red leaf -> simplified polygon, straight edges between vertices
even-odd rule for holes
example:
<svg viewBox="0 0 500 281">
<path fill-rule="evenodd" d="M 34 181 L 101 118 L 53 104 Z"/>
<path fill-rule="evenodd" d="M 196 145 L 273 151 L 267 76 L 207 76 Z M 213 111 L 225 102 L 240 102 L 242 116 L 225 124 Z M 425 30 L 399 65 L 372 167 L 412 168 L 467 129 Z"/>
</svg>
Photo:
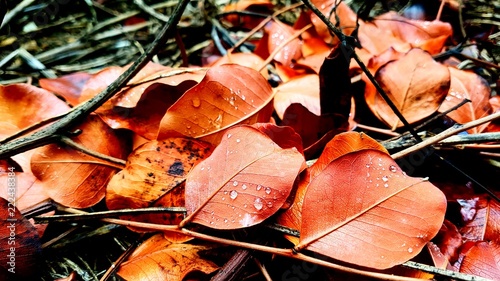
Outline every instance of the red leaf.
<svg viewBox="0 0 500 281">
<path fill-rule="evenodd" d="M 289 195 L 296 177 L 304 163 L 304 158 L 295 148 L 283 149 L 257 129 L 247 126 L 240 126 L 228 130 L 220 143 L 209 158 L 197 165 L 188 176 L 186 183 L 186 206 L 189 216 L 185 222 L 190 221 L 214 228 L 221 229 L 232 229 L 251 226 L 259 223 L 271 216 L 281 207 Z"/>
<path fill-rule="evenodd" d="M 443 221 L 446 207 L 446 199 L 441 191 L 425 180 L 406 176 L 390 156 L 380 151 L 367 149 L 341 156 L 327 166 L 320 175 L 313 179 L 307 189 L 302 210 L 302 218 L 301 239 L 297 249 L 305 248 L 352 264 L 380 269 L 388 268 L 408 260 L 417 255 L 430 239 L 436 235 Z M 359 254 L 359 249 L 363 249 L 363 254 Z"/>
<path fill-rule="evenodd" d="M 163 139 L 169 137 L 187 136 L 197 138 L 215 144 L 219 142 L 224 130 L 237 124 L 252 124 L 258 122 L 268 122 L 272 113 L 272 101 L 273 93 L 268 83 L 259 72 L 249 68 L 233 64 L 212 67 L 200 83 L 186 92 L 177 102 L 170 107 L 161 122 L 157 139 Z"/>
<path fill-rule="evenodd" d="M 492 241 L 490 242 L 479 242 L 475 243 L 472 247 L 465 247 L 466 251 L 462 252 L 465 256 L 462 261 L 460 268 L 460 272 L 475 275 L 494 280 L 500 280 L 500 245 Z"/>
</svg>

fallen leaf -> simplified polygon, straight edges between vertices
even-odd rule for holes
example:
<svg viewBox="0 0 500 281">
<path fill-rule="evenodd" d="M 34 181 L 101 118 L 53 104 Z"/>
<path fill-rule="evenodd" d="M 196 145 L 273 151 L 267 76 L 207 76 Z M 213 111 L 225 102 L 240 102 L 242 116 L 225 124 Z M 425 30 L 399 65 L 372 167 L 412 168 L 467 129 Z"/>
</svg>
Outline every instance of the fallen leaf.
<svg viewBox="0 0 500 281">
<path fill-rule="evenodd" d="M 195 271 L 200 271 L 206 274 L 210 274 L 219 268 L 212 262 L 200 257 L 198 253 L 201 251 L 212 249 L 208 246 L 200 246 L 188 244 L 177 244 L 167 240 L 161 233 L 153 236 L 140 245 L 132 254 L 127 261 L 122 264 L 117 272 L 119 276 L 127 280 L 156 280 L 181 281 L 189 273 Z"/>
<path fill-rule="evenodd" d="M 171 138 L 160 141 L 151 141 L 134 150 L 128 157 L 126 167 L 111 178 L 106 191 L 106 205 L 112 210 L 130 208 L 134 209 L 154 206 L 171 207 L 184 207 L 184 181 L 192 167 L 208 156 L 212 149 L 210 145 L 199 141 L 182 138 Z M 164 213 L 157 215 L 126 216 L 124 218 L 147 222 L 167 224 L 178 224 L 182 218 L 181 214 Z"/>
<path fill-rule="evenodd" d="M 264 35 L 258 43 L 254 52 L 256 54 L 263 58 L 267 58 L 282 44 L 290 39 L 296 31 L 290 26 L 276 20 L 274 21 L 269 21 L 264 28 Z M 294 60 L 298 60 L 302 55 L 301 51 L 302 43 L 300 39 L 296 38 L 284 46 L 273 58 L 276 61 L 287 67 L 291 67 Z"/>
<path fill-rule="evenodd" d="M 221 65 L 226 64 L 237 64 L 243 66 L 248 67 L 260 72 L 265 79 L 269 79 L 267 68 L 260 69 L 264 64 L 264 60 L 259 56 L 254 53 L 232 53 L 228 52 L 227 54 L 211 64 L 212 67 Z"/>
<path fill-rule="evenodd" d="M 319 77 L 315 74 L 309 74 L 301 76 L 295 77 L 284 83 L 275 88 L 274 107 L 279 118 L 283 120 L 285 111 L 292 103 L 299 103 L 308 109 L 312 113 L 319 116 L 321 113 L 319 98 Z"/>
<path fill-rule="evenodd" d="M 500 204 L 493 199 L 481 197 L 477 197 L 470 200 L 458 200 L 462 206 L 461 213 L 466 214 L 469 219 L 465 221 L 465 225 L 459 229 L 464 239 L 471 241 L 478 241 L 482 240 L 489 241 L 495 241 L 496 243 L 500 243 L 500 238 L 497 233 L 500 233 Z M 466 201 L 473 201 L 473 206 L 468 205 Z"/>
<path fill-rule="evenodd" d="M 450 88 L 450 73 L 448 68 L 434 61 L 429 54 L 419 49 L 413 49 L 404 56 L 398 60 L 387 63 L 384 67 L 380 68 L 376 74 L 375 78 L 386 93 L 410 124 L 417 122 L 435 113 L 445 98 Z M 389 106 L 376 91 L 372 88 L 367 87 L 365 93 L 366 102 L 374 114 L 392 128 L 401 127 L 402 123 Z"/>
<path fill-rule="evenodd" d="M 43 191 L 43 187 L 40 183 L 36 181 L 36 177 L 31 174 L 27 173 L 19 173 L 15 172 L 16 192 L 16 206 L 21 212 L 49 198 Z M 7 200 L 9 196 L 7 188 L 3 188 L 5 189 L 0 189 L 0 197 L 1 197 Z M 7 182 L 9 177 L 8 173 L 0 173 L 0 182 Z"/>
<path fill-rule="evenodd" d="M 283 126 L 278 126 L 274 124 L 268 123 L 256 123 L 251 126 L 256 128 L 260 131 L 267 135 L 272 140 L 282 148 L 284 149 L 291 148 L 295 147 L 302 155 L 303 151 L 302 141 L 299 134 L 296 133 L 291 127 Z"/>
<path fill-rule="evenodd" d="M 252 124 L 258 122 L 268 122 L 272 113 L 272 90 L 267 82 L 258 71 L 245 67 L 233 64 L 227 64 L 211 68 L 200 83 L 186 92 L 177 102 L 170 107 L 161 122 L 157 139 L 161 140 L 168 137 L 188 136 L 215 144 L 219 142 L 225 129 L 238 124 Z"/>
<path fill-rule="evenodd" d="M 479 119 L 492 113 L 493 111 L 489 100 L 491 92 L 491 89 L 486 80 L 473 72 L 464 71 L 449 67 L 451 78 L 451 83 L 449 92 L 438 110 L 441 113 L 446 111 L 457 105 L 465 99 L 469 99 L 471 102 L 464 104 L 459 108 L 448 113 L 447 116 L 451 118 L 458 123 L 462 124 Z M 477 133 L 481 132 L 487 127 L 489 123 L 486 123 L 468 130 L 469 133 Z"/>
<path fill-rule="evenodd" d="M 305 174 L 301 176 L 296 194 L 292 206 L 278 216 L 278 223 L 293 229 L 300 230 L 302 223 L 302 207 L 307 188 L 311 181 L 317 176 L 334 160 L 346 154 L 365 149 L 375 149 L 388 154 L 387 150 L 379 143 L 370 137 L 362 133 L 352 132 L 345 132 L 337 135 L 325 145 L 323 152 L 312 166 L 306 170 Z M 287 236 L 285 237 L 294 244 L 298 244 L 299 239 L 297 237 Z"/>
<path fill-rule="evenodd" d="M 349 35 L 353 32 L 356 27 L 356 23 L 357 17 L 356 13 L 344 2 L 339 2 L 335 0 L 315 0 L 311 2 L 314 6 L 318 7 L 321 12 L 329 18 L 333 25 L 341 29 L 344 34 Z M 333 37 L 329 29 L 315 14 L 311 12 L 311 20 L 318 34 L 326 43 L 331 44 L 335 44 L 339 42 L 337 37 Z M 337 17 L 339 21 L 337 23 Z"/>
<path fill-rule="evenodd" d="M 283 149 L 264 134 L 258 130 L 249 126 L 238 126 L 227 131 L 221 142 L 216 148 L 211 156 L 193 168 L 186 181 L 186 208 L 189 216 L 183 223 L 191 222 L 198 223 L 215 229 L 235 229 L 255 225 L 265 220 L 279 210 L 289 195 L 296 177 L 304 163 L 304 158 L 295 148 Z"/>
<path fill-rule="evenodd" d="M 116 168 L 110 166 L 106 161 L 95 158 L 65 145 L 50 144 L 36 150 L 31 160 L 31 168 L 47 195 L 55 201 L 65 206 L 77 208 L 86 208 L 92 206 L 102 200 L 105 195 L 105 187 L 112 175 L 116 172 Z M 71 139 L 90 150 L 121 159 L 127 154 L 127 148 L 125 140 L 117 136 L 115 132 L 111 129 L 95 115 L 90 115 L 85 122 L 73 129 L 81 129 L 83 133 Z"/>
<path fill-rule="evenodd" d="M 377 150 L 366 149 L 341 156 L 333 161 L 316 177 L 312 180 L 307 189 L 302 208 L 302 221 L 300 242 L 295 249 L 307 249 L 345 262 L 378 269 L 385 269 L 404 262 L 416 256 L 421 250 L 437 233 L 443 221 L 446 208 L 446 200 L 442 192 L 424 179 L 412 178 L 405 175 L 390 156 Z M 363 254 L 359 255 L 359 249 L 363 249 Z"/>
<path fill-rule="evenodd" d="M 457 228 L 454 224 L 447 220 L 445 220 L 440 230 L 436 236 L 433 240 L 435 244 L 439 247 L 441 252 L 446 260 L 448 260 L 452 265 L 458 259 L 460 247 L 462 246 L 463 242 L 462 236 L 459 232 Z"/>
<path fill-rule="evenodd" d="M 74 106 L 78 104 L 83 88 L 85 84 L 92 76 L 91 74 L 84 72 L 78 72 L 51 79 L 43 78 L 39 80 L 40 85 L 42 88 L 64 97 L 68 103 Z"/>
<path fill-rule="evenodd" d="M 0 99 L 1 109 L 0 114 L 1 120 L 12 124 L 21 129 L 37 123 L 48 118 L 60 115 L 69 111 L 69 106 L 64 102 L 51 93 L 46 90 L 38 88 L 34 86 L 26 84 L 14 84 L 6 86 L 0 85 Z"/>
<path fill-rule="evenodd" d="M 273 5 L 270 1 L 266 0 L 239 0 L 241 1 L 231 2 L 223 8 L 225 12 L 238 11 L 245 11 L 258 13 L 265 14 L 271 14 L 271 12 Z M 248 29 L 252 29 L 258 25 L 264 18 L 262 17 L 257 17 L 250 15 L 227 14 L 223 18 L 234 26 Z"/>
<path fill-rule="evenodd" d="M 41 247 L 38 234 L 34 226 L 25 218 L 21 214 L 11 201 L 0 198 L 0 209 L 2 220 L 0 220 L 0 273 L 4 280 L 32 280 L 38 272 L 37 268 L 38 260 L 41 254 Z M 6 190 L 8 183 L 2 180 L 2 185 Z"/>
<path fill-rule="evenodd" d="M 491 279 L 492 280 L 500 280 L 500 245 L 492 241 L 488 242 L 480 241 L 478 242 L 468 242 L 473 246 L 464 246 L 465 251 L 461 252 L 464 256 L 460 266 L 460 272 Z"/>
</svg>

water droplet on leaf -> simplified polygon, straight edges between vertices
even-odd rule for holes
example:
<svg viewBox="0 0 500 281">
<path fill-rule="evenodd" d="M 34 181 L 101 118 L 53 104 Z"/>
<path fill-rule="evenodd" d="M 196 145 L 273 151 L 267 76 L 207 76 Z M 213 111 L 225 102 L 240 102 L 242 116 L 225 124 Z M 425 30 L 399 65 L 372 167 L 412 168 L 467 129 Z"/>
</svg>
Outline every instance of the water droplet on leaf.
<svg viewBox="0 0 500 281">
<path fill-rule="evenodd" d="M 263 206 L 262 201 L 260 198 L 256 198 L 254 202 L 254 206 L 257 210 L 261 210 Z"/>
<path fill-rule="evenodd" d="M 233 190 L 230 192 L 230 198 L 234 200 L 238 195 L 237 191 Z"/>
<path fill-rule="evenodd" d="M 267 187 L 265 190 L 266 195 L 267 194 L 270 194 L 271 192 L 271 188 Z"/>
<path fill-rule="evenodd" d="M 233 187 L 234 185 L 236 187 L 238 184 L 237 180 L 236 182 L 235 180 L 233 183 Z"/>
<path fill-rule="evenodd" d="M 397 167 L 393 165 L 391 165 L 390 164 L 389 169 L 391 172 L 396 172 L 397 171 Z"/>
<path fill-rule="evenodd" d="M 201 102 L 199 98 L 194 98 L 192 101 L 192 106 L 196 108 L 198 108 L 200 106 Z"/>
</svg>

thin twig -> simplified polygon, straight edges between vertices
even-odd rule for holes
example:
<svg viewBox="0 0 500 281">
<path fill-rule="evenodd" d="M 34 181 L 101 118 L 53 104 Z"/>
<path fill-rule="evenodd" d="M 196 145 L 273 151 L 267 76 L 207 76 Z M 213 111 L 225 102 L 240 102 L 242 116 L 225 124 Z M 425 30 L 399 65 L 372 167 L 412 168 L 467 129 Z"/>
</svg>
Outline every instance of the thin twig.
<svg viewBox="0 0 500 281">
<path fill-rule="evenodd" d="M 59 139 L 59 135 L 64 135 L 69 127 L 82 120 L 89 114 L 95 110 L 114 95 L 149 62 L 154 55 L 162 48 L 172 34 L 176 25 L 179 21 L 184 10 L 189 2 L 189 0 L 182 0 L 177 6 L 172 15 L 168 23 L 164 26 L 146 52 L 140 56 L 138 60 L 103 91 L 91 99 L 81 106 L 77 107 L 65 116 L 47 128 L 36 132 L 29 136 L 14 140 L 6 144 L 0 145 L 0 160 L 40 146 L 53 142 Z"/>
<path fill-rule="evenodd" d="M 398 159 L 429 146 L 434 144 L 451 136 L 463 131 L 476 127 L 480 125 L 496 119 L 500 117 L 500 111 L 495 113 L 473 121 L 467 123 L 463 125 L 456 124 L 448 129 L 437 135 L 429 138 L 407 149 L 403 150 L 391 155 L 393 159 Z"/>
<path fill-rule="evenodd" d="M 126 161 L 121 159 L 100 153 L 96 151 L 91 150 L 80 144 L 65 136 L 62 136 L 60 139 L 61 142 L 88 155 L 92 156 L 99 159 L 104 160 L 113 164 L 112 166 L 115 167 L 119 169 L 123 169 L 126 165 Z"/>
</svg>

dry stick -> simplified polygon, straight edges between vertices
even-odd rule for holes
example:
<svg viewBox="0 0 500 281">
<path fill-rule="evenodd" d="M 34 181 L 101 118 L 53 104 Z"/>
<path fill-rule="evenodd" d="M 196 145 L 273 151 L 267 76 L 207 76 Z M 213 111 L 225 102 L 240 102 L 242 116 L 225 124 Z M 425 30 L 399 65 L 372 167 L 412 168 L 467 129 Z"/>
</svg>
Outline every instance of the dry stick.
<svg viewBox="0 0 500 281">
<path fill-rule="evenodd" d="M 118 169 L 122 169 L 126 166 L 126 161 L 121 159 L 117 158 L 91 150 L 74 141 L 68 137 L 64 136 L 61 136 L 60 141 L 65 144 L 69 146 L 86 154 L 105 161 L 110 162 L 110 164 L 109 165 Z"/>
<path fill-rule="evenodd" d="M 421 142 L 411 147 L 391 155 L 393 159 L 397 159 L 408 155 L 414 152 L 436 143 L 440 141 L 458 133 L 491 121 L 500 117 L 500 111 L 495 113 L 473 121 L 467 123 L 463 125 L 457 124 L 440 133 Z"/>
<path fill-rule="evenodd" d="M 250 243 L 231 240 L 217 237 L 189 230 L 185 228 L 181 228 L 177 225 L 164 225 L 116 219 L 111 219 L 101 219 L 101 221 L 113 224 L 163 231 L 169 231 L 183 234 L 206 241 L 222 244 L 279 255 L 291 258 L 297 259 L 316 264 L 340 271 L 374 278 L 382 280 L 398 280 L 407 281 L 424 280 L 422 279 L 398 276 L 361 270 L 335 264 L 295 252 L 291 249 L 277 248 Z M 475 276 L 464 274 L 457 275 L 455 271 L 441 270 L 438 273 L 444 276 L 452 276 L 458 280 L 474 280 L 478 281 L 487 279 Z M 64 211 L 75 214 L 85 214 L 87 212 L 72 208 L 64 208 Z M 419 267 L 423 271 L 435 273 L 438 269 L 432 267 L 426 268 Z M 413 268 L 420 265 L 412 262 L 407 262 L 403 265 Z"/>
<path fill-rule="evenodd" d="M 125 86 L 127 82 L 139 72 L 164 45 L 172 34 L 186 7 L 190 0 L 182 0 L 177 6 L 174 11 L 168 22 L 159 33 L 151 45 L 144 54 L 141 55 L 138 60 L 112 83 L 103 91 L 81 106 L 77 107 L 62 118 L 47 128 L 36 132 L 29 136 L 14 140 L 6 144 L 0 145 L 0 160 L 28 150 L 54 142 L 60 139 L 60 135 L 64 135 L 69 127 L 80 121 L 89 114 L 99 107 L 110 98 L 116 94 L 121 88 Z"/>
</svg>

